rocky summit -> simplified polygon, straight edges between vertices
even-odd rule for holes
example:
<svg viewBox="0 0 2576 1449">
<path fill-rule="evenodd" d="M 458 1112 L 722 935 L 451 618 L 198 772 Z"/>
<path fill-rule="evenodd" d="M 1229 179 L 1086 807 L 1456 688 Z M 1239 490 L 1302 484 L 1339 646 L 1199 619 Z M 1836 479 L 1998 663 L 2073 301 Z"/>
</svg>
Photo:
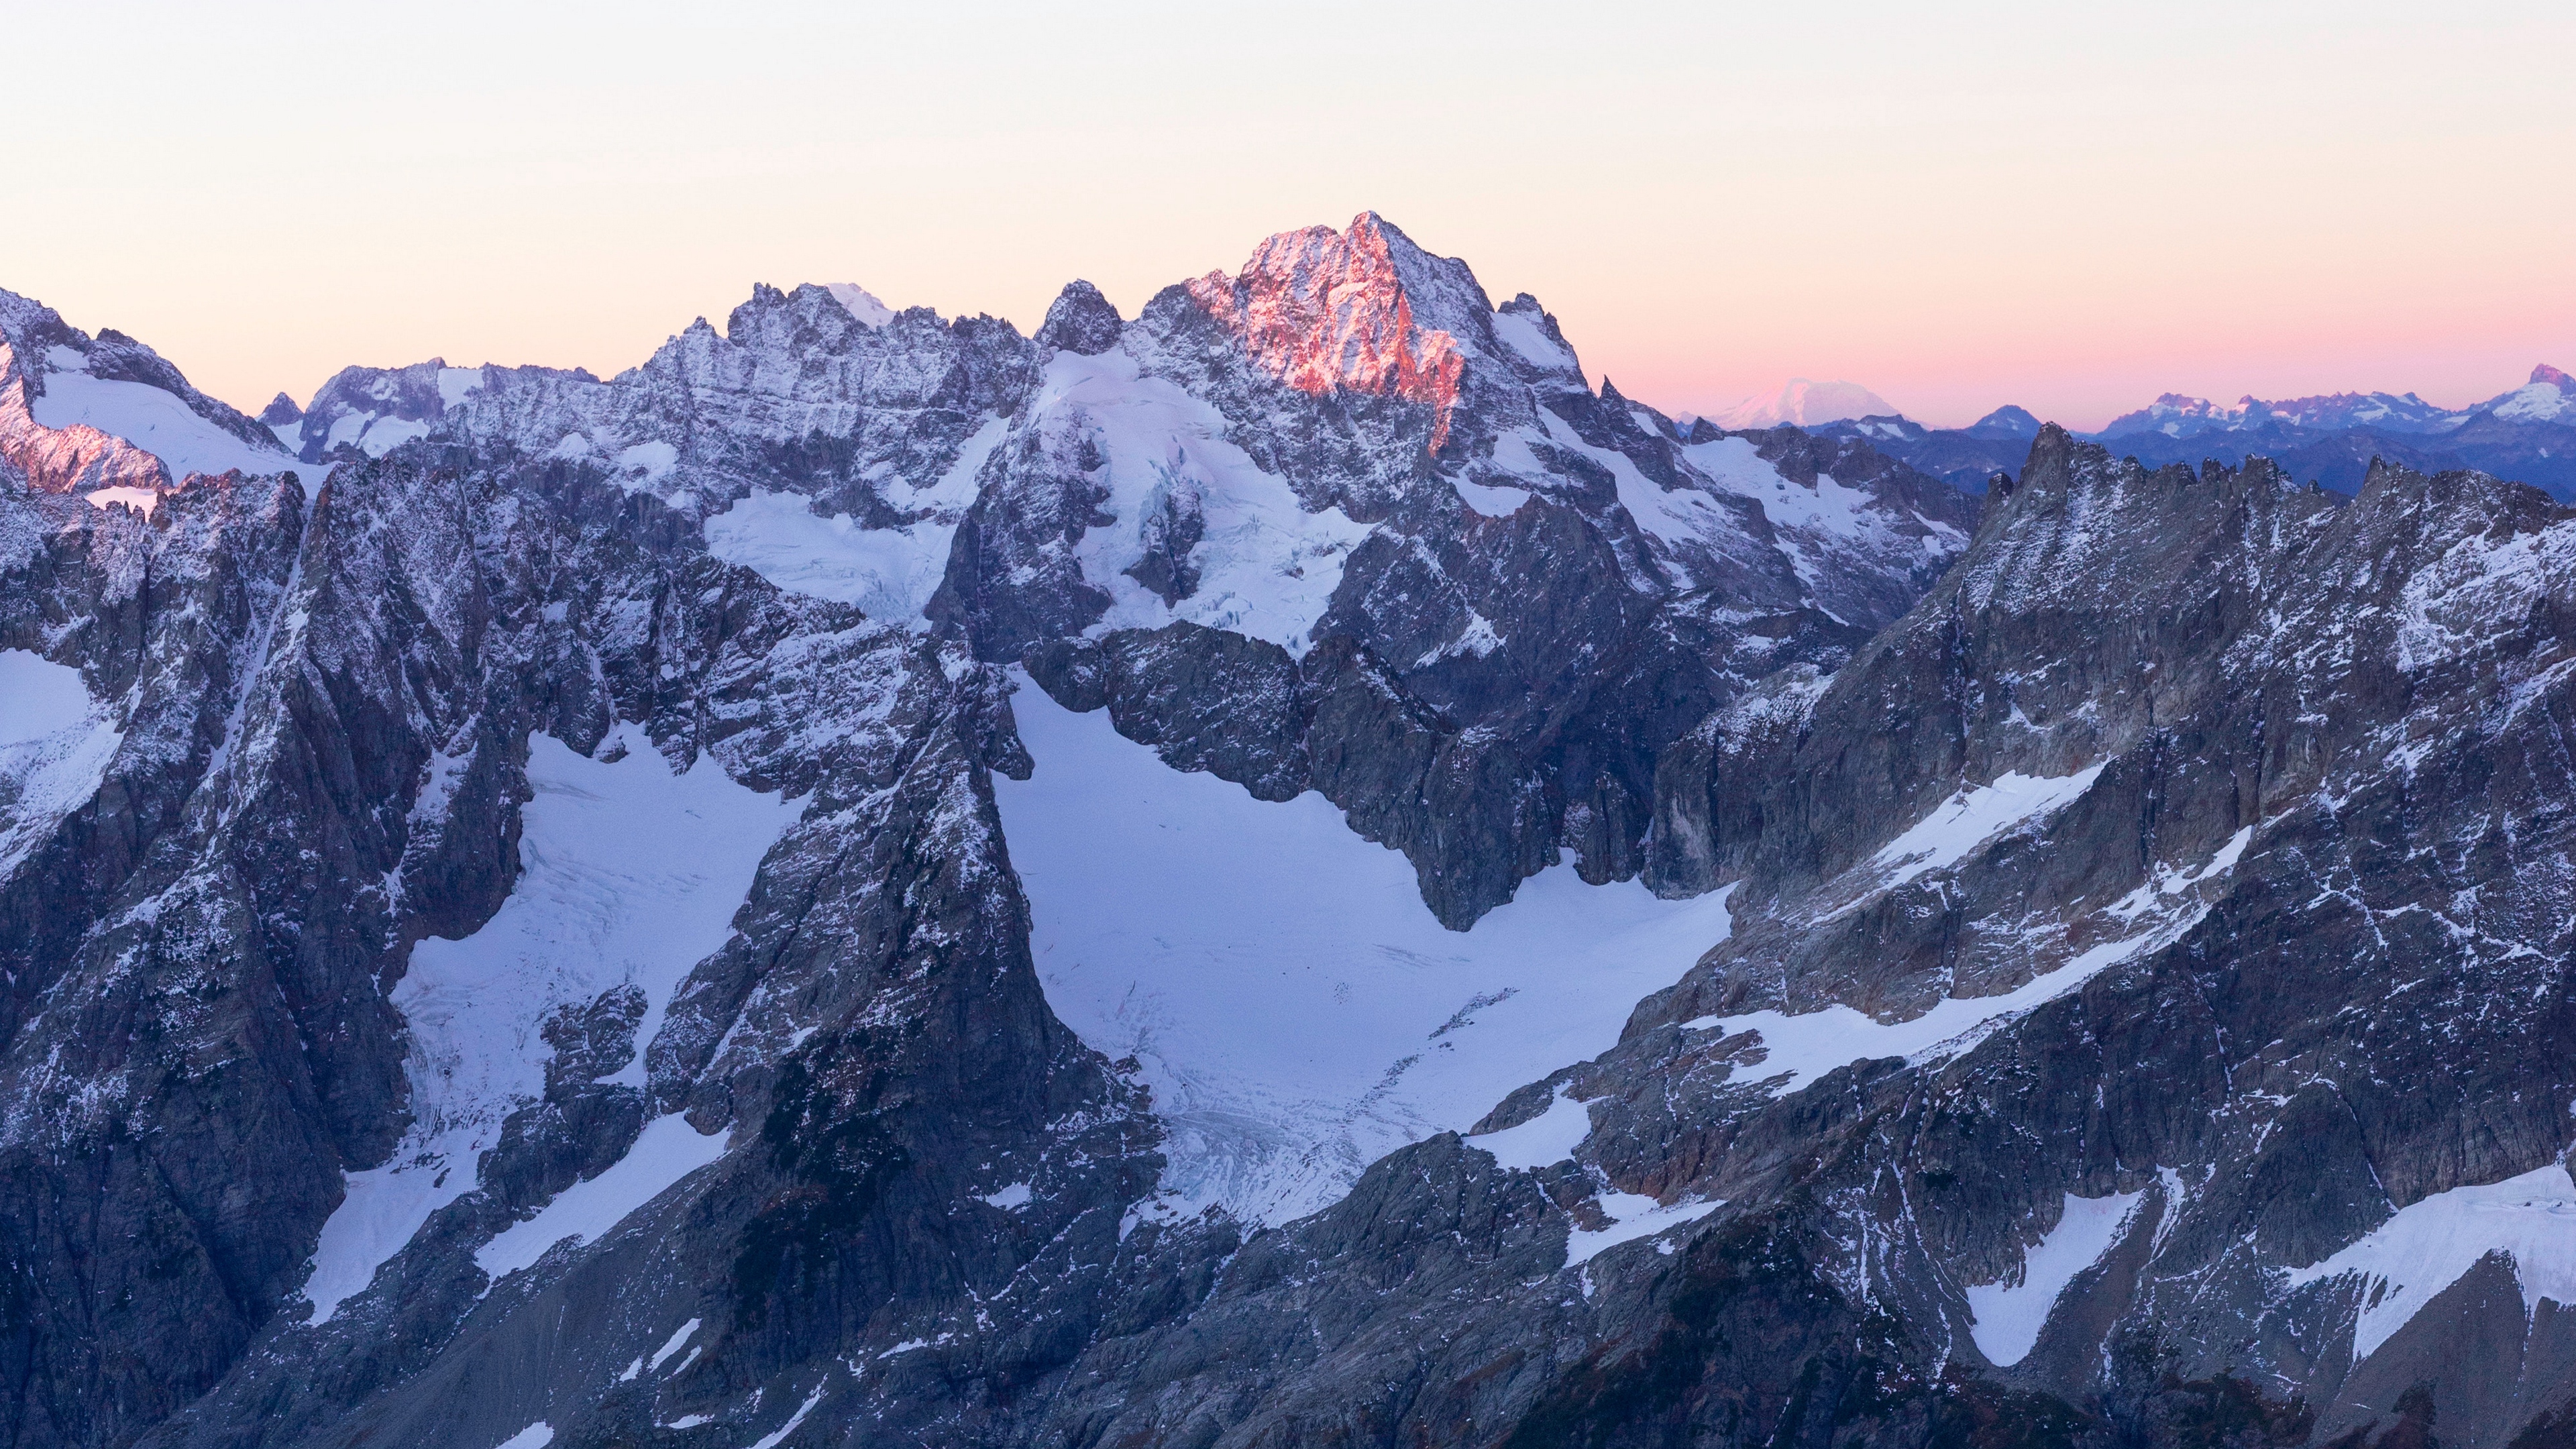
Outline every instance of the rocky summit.
<svg viewBox="0 0 2576 1449">
<path fill-rule="evenodd" d="M 1683 423 L 1588 378 L 1556 318 L 1370 215 L 1261 242 L 1244 268 L 1170 286 L 1131 317 L 1076 281 L 1035 327 L 888 307 L 852 284 L 767 287 L 616 377 L 525 366 L 353 368 L 252 418 L 201 393 L 149 346 L 0 292 L 0 1434 L 8 1449 L 911 1445 L 1864 1449 L 2558 1449 L 2576 1434 L 2576 800 L 2576 513 L 2521 483 L 2376 459 L 2347 496 L 2261 454 L 2158 467 L 2006 409 L 1973 438 L 2012 462 L 1980 497 L 1898 460 L 1871 430 Z"/>
</svg>

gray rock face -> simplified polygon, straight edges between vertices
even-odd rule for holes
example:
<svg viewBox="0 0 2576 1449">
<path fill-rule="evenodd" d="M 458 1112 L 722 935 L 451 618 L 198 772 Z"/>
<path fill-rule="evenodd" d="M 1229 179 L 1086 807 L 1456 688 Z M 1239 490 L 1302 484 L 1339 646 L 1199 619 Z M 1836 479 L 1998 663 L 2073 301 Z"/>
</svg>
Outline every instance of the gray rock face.
<svg viewBox="0 0 2576 1449">
<path fill-rule="evenodd" d="M 1083 355 L 1099 355 L 1117 343 L 1124 324 L 1116 309 L 1090 282 L 1078 280 L 1068 284 L 1050 308 L 1033 340 L 1042 348 L 1060 349 Z"/>
<path fill-rule="evenodd" d="M 1855 1117 L 1897 1148 L 1830 1169 L 1891 1276 L 1989 1282 L 2062 1212 L 2060 1197 L 2143 1191 L 2152 1203 L 2083 1303 L 2063 1299 L 2020 1377 L 2063 1393 L 2140 1394 L 2163 1366 L 2193 1377 L 2247 1366 L 2324 1404 L 2323 1429 L 2349 1428 L 2422 1379 L 2457 1430 L 2484 1439 L 2568 1395 L 2563 1380 L 2504 1369 L 2400 1336 L 2370 1361 L 2379 1390 L 2343 1400 L 2357 1301 L 2387 1290 L 2377 1280 L 2296 1276 L 2417 1203 L 2547 1165 L 2564 1148 L 2562 1072 L 2527 1045 L 2560 1030 L 2545 974 L 2558 884 L 2503 857 L 2461 876 L 2454 849 L 2541 850 L 2564 784 L 2521 772 L 2532 728 L 2545 731 L 2566 575 L 2549 563 L 2568 518 L 2535 493 L 2475 477 L 2382 471 L 2344 508 L 2268 469 L 2146 472 L 2050 432 L 1959 568 L 1830 682 L 1785 680 L 1713 722 L 1665 763 L 1654 873 L 1670 888 L 1737 880 L 1740 929 L 1679 987 L 1641 1007 L 1626 1045 L 1644 1082 L 1677 1070 L 1711 1081 L 1705 1096 L 1622 1087 L 1637 1168 L 1679 1145 L 1729 1198 L 1772 1105 L 1714 1129 L 1733 1079 L 1691 1063 L 1745 1050 L 1691 1027 L 1754 1010 L 1845 1003 L 1883 1022 L 2061 980 L 2047 1003 L 1900 1068 L 1850 1067 Z M 2099 770 L 2082 794 L 1992 834 L 1936 870 L 1891 880 L 1887 842 L 1966 782 L 2070 775 Z M 2397 1002 L 2456 1000 L 2461 991 L 2499 993 L 2487 1023 L 2427 1030 Z M 2536 935 L 2450 930 L 2463 891 Z M 1957 1300 L 1920 1306 L 1927 1331 L 1962 1318 Z"/>
<path fill-rule="evenodd" d="M 1167 289 L 1131 322 L 1077 283 L 1036 333 L 768 288 L 619 377 L 505 368 L 349 372 L 290 423 L 318 467 L 185 480 L 121 437 L 157 474 L 148 509 L 65 496 L 52 452 L 0 449 L 0 647 L 15 675 L 88 699 L 0 755 L 0 1411 L 21 1445 L 491 1445 L 544 1425 L 554 1444 L 1820 1445 L 2554 1444 L 2576 1393 L 2555 1291 L 2576 1292 L 2571 1138 L 2569 646 L 2576 514 L 2483 475 L 2382 466 L 2345 502 L 2263 464 L 2151 470 L 2047 428 L 1983 507 L 1852 437 L 1684 428 L 1584 377 L 1555 320 L 1369 217 L 1266 242 L 1243 271 Z M 1038 778 L 1012 702 L 1019 680 L 1250 802 L 1322 796 L 1356 835 L 1401 850 L 1438 922 L 1475 927 L 1551 863 L 1680 898 L 1723 889 L 1734 926 L 1595 1058 L 1535 1065 L 1470 1134 L 1419 1131 L 1316 1213 L 1277 1226 L 1170 1207 L 1171 1106 L 1061 1020 L 994 780 Z M 705 938 L 667 973 L 583 954 L 729 869 Z M 564 834 L 589 770 L 681 793 L 655 822 Z M 149 350 L 101 334 L 85 375 L 172 392 Z M 428 997 L 467 951 L 518 951 L 461 1014 Z M 11 357 L 78 334 L 5 298 Z"/>
</svg>

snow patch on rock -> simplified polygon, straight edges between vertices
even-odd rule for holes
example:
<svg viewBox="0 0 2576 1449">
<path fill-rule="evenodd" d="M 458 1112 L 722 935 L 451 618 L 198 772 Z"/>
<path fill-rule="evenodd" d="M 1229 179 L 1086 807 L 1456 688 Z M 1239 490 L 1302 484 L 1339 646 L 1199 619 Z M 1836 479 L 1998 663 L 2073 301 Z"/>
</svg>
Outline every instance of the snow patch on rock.
<svg viewBox="0 0 2576 1449">
<path fill-rule="evenodd" d="M 863 287 L 853 283 L 821 284 L 859 323 L 871 327 L 881 327 L 894 320 L 895 311 Z"/>
<path fill-rule="evenodd" d="M 124 504 L 136 508 L 148 518 L 157 510 L 162 494 L 157 488 L 134 486 L 110 486 L 90 490 L 81 496 L 93 506 L 104 508 L 117 504 Z"/>
<path fill-rule="evenodd" d="M 2367 1359 L 2434 1298 L 2491 1253 L 2509 1258 L 2529 1314 L 2543 1298 L 2576 1307 L 2576 1183 L 2562 1163 L 2556 1163 L 2494 1184 L 2461 1187 L 2426 1197 L 2400 1210 L 2370 1234 L 2320 1262 L 2289 1272 L 2291 1287 L 2347 1275 L 2357 1278 L 2361 1302 L 2354 1332 L 2353 1363 Z"/>
<path fill-rule="evenodd" d="M 1491 518 L 1507 517 L 1516 512 L 1532 495 L 1530 490 L 1505 486 L 1493 486 L 1457 478 L 1452 480 L 1452 486 L 1471 510 L 1480 515 Z"/>
<path fill-rule="evenodd" d="M 2084 950 L 2011 991 L 1995 996 L 1946 998 L 1915 1018 L 1885 1023 L 1842 1003 L 1795 1014 L 1769 1009 L 1730 1017 L 1704 1016 L 1680 1023 L 1684 1029 L 1758 1033 L 1761 1059 L 1737 1070 L 1744 1079 L 1766 1083 L 1773 1095 L 1786 1095 L 1841 1067 L 1895 1056 L 1919 1063 L 1956 1057 L 2028 1012 L 2077 990 L 2103 971 L 2177 940 L 2208 913 L 2206 888 L 2224 880 L 2239 862 L 2253 835 L 2249 826 L 2221 846 L 2207 863 L 2188 871 L 2160 870 L 2153 880 L 2103 911 L 2102 918 L 2125 934 Z M 1940 854 L 1956 836 L 1941 836 Z M 2090 771 L 2066 780 L 2089 780 Z"/>
<path fill-rule="evenodd" d="M 693 1171 L 719 1159 L 730 1143 L 727 1134 L 700 1135 L 681 1114 L 673 1113 L 648 1123 L 623 1158 L 593 1178 L 576 1184 L 555 1197 L 536 1216 L 514 1224 L 476 1252 L 476 1263 L 494 1280 L 532 1265 L 566 1238 L 592 1242 Z"/>
<path fill-rule="evenodd" d="M 28 650 L 0 650 L 0 879 L 11 873 L 63 817 L 92 800 L 124 738 L 104 704 L 92 699 L 79 669 L 49 661 Z"/>
<path fill-rule="evenodd" d="M 821 1400 L 826 1387 L 818 1385 L 779 1428 L 754 1441 L 749 1449 L 776 1449 L 805 1419 Z"/>
<path fill-rule="evenodd" d="M 1495 336 L 1524 359 L 1538 366 L 1554 370 L 1570 369 L 1576 367 L 1576 359 L 1569 348 L 1549 337 L 1535 314 L 1515 311 L 1497 311 L 1492 320 Z"/>
<path fill-rule="evenodd" d="M 1488 1152 L 1506 1170 L 1533 1170 L 1569 1160 L 1592 1129 L 1588 1106 L 1572 1097 L 1566 1088 L 1559 1086 L 1547 1109 L 1518 1125 L 1466 1138 L 1469 1144 Z"/>
<path fill-rule="evenodd" d="M 1980 1351 L 1997 1367 L 2012 1367 L 2031 1352 L 2058 1298 L 2075 1278 L 2093 1266 L 2115 1245 L 2144 1195 L 2142 1191 L 2090 1199 L 2066 1195 L 2059 1222 L 2025 1254 L 2017 1275 L 1965 1289 L 1972 1317 L 1972 1336 Z"/>
<path fill-rule="evenodd" d="M 1689 1200 L 1666 1205 L 1647 1195 L 1608 1191 L 1599 1193 L 1596 1200 L 1610 1221 L 1602 1230 L 1576 1229 L 1569 1233 L 1565 1267 L 1580 1266 L 1604 1250 L 1622 1243 L 1651 1236 L 1696 1221 L 1724 1205 L 1723 1199 Z"/>
<path fill-rule="evenodd" d="M 2080 798 L 2100 775 L 2103 765 L 2097 764 L 2070 776 L 2049 778 L 2007 773 L 1988 785 L 1964 787 L 1875 854 L 1872 863 L 1895 872 L 1885 885 L 1892 887 L 1955 864 L 1979 846 L 2015 828 L 2047 816 Z"/>
<path fill-rule="evenodd" d="M 466 396 L 483 385 L 486 371 L 481 368 L 458 368 L 448 367 L 438 370 L 436 382 L 442 406 L 452 408 L 463 402 Z"/>
</svg>

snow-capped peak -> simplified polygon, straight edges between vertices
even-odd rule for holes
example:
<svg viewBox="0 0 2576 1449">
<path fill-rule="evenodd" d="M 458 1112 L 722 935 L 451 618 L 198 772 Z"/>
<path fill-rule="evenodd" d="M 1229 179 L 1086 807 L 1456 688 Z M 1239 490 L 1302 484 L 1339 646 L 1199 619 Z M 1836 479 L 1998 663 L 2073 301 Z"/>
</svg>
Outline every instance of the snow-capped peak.
<svg viewBox="0 0 2576 1449">
<path fill-rule="evenodd" d="M 2259 431 L 2274 426 L 2332 431 L 2360 427 L 2415 434 L 2441 432 L 2456 426 L 2465 415 L 2428 403 L 2414 394 L 2343 392 L 2269 401 L 2246 394 L 2233 407 L 2182 394 L 2162 394 L 2148 407 L 2118 416 L 2091 437 L 2108 439 L 2150 432 L 2183 439 L 2211 432 Z"/>
<path fill-rule="evenodd" d="M 50 307 L 0 291 L 0 458 L 46 491 L 79 492 L 97 501 L 145 503 L 154 491 L 198 474 L 275 473 L 293 462 L 261 425 L 191 385 L 177 368 L 148 346 L 111 328 L 94 337 L 66 324 Z"/>
<path fill-rule="evenodd" d="M 1342 233 L 1320 226 L 1274 235 L 1260 244 L 1236 277 L 1214 271 L 1187 284 L 1191 297 L 1239 338 L 1254 364 L 1298 391 L 1318 394 L 1347 391 L 1400 397 L 1438 410 L 1431 446 L 1435 453 L 1445 439 L 1449 413 L 1456 404 L 1466 356 L 1479 332 L 1490 329 L 1491 306 L 1462 261 L 1431 257 L 1372 211 L 1356 217 Z"/>
<path fill-rule="evenodd" d="M 854 283 L 821 284 L 858 322 L 870 327 L 881 327 L 894 319 L 895 311 L 866 289 Z"/>
<path fill-rule="evenodd" d="M 1750 396 L 1733 408 L 1713 415 L 1712 420 L 1729 430 L 1767 428 L 1786 423 L 1802 426 L 1867 417 L 1896 416 L 1899 410 L 1867 388 L 1845 381 L 1817 381 L 1792 377 L 1775 392 Z"/>
<path fill-rule="evenodd" d="M 1992 411 L 1965 430 L 1973 435 L 1996 438 L 2035 438 L 2041 430 L 2040 420 L 2026 409 L 2016 405 L 2007 404 Z"/>
<path fill-rule="evenodd" d="M 2489 402 L 2486 409 L 2496 418 L 2516 422 L 2576 422 L 2576 378 L 2553 366 L 2543 364 L 2535 367 L 2526 385 Z"/>
<path fill-rule="evenodd" d="M 2160 432 L 2170 436 L 2181 436 L 2206 430 L 2233 428 L 2244 421 L 2255 400 L 2248 397 L 2232 408 L 2204 398 L 2169 392 L 2158 396 L 2149 406 L 2114 419 L 2097 435 L 2105 438 L 2140 432 Z"/>
</svg>

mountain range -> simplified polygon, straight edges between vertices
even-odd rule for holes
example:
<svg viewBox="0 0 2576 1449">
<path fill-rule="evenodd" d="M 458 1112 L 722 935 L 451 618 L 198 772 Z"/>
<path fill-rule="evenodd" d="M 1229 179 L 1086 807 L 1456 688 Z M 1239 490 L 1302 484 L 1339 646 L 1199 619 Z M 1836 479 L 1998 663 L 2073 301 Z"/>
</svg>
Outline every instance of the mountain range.
<svg viewBox="0 0 2576 1449">
<path fill-rule="evenodd" d="M 2269 402 L 2247 396 L 2231 407 L 2170 392 L 2084 436 L 2151 465 L 2215 459 L 2235 466 L 2256 455 L 2273 458 L 2301 478 L 2347 494 L 2357 491 L 2375 457 L 2430 471 L 2468 467 L 2539 486 L 2562 500 L 2576 499 L 2576 378 L 2547 364 L 2535 367 L 2525 385 L 2468 408 L 2443 409 L 2412 394 L 2345 393 Z M 2038 432 L 2039 420 L 2019 407 L 2003 408 L 1965 429 L 1929 429 L 1885 408 L 1869 415 L 1846 406 L 1803 423 L 1823 435 L 1865 439 L 1882 451 L 1966 488 L 1981 489 L 1995 473 L 2016 474 L 2026 442 Z"/>
<path fill-rule="evenodd" d="M 1130 317 L 1075 281 L 1036 327 L 887 307 L 853 285 L 766 287 L 615 377 L 539 367 L 351 369 L 253 419 L 205 396 L 148 346 L 0 292 L 0 1417 L 14 1449 L 84 1446 L 1593 1446 L 2555 1447 L 2576 1420 L 2576 1304 L 2574 776 L 2576 513 L 2522 483 L 2382 455 L 2346 497 L 2267 457 L 2159 467 L 2008 408 L 1956 432 L 1675 419 L 1587 378 L 1556 318 L 1368 215 L 1265 239 L 1241 268 L 1175 283 Z M 1980 496 L 1905 458 L 1943 437 L 2011 458 Z"/>
</svg>

